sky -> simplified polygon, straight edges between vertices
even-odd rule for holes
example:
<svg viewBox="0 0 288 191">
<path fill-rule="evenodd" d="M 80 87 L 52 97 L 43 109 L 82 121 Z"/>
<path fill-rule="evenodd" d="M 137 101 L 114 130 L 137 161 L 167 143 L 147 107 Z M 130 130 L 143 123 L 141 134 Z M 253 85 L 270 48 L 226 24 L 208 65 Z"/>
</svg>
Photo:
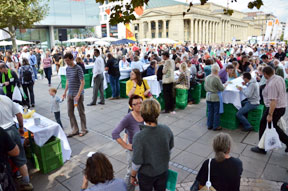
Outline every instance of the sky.
<svg viewBox="0 0 288 191">
<path fill-rule="evenodd" d="M 271 13 L 277 17 L 282 22 L 286 22 L 288 18 L 288 10 L 287 12 L 288 4 L 288 0 L 263 0 L 264 5 L 259 10 L 256 8 L 255 8 L 252 10 L 247 7 L 248 3 L 249 2 L 253 0 L 237 0 L 237 2 L 235 2 L 231 3 L 231 0 L 228 0 L 229 2 L 229 7 L 235 10 L 237 10 L 245 12 L 257 11 L 262 11 L 266 13 Z M 208 0 L 208 2 L 211 2 L 225 6 L 227 6 L 227 0 L 212 0 Z M 193 3 L 200 3 L 200 0 L 192 0 Z M 187 1 L 185 0 L 178 0 L 183 2 L 186 2 Z M 187 0 L 189 2 L 191 2 L 191 0 Z"/>
</svg>

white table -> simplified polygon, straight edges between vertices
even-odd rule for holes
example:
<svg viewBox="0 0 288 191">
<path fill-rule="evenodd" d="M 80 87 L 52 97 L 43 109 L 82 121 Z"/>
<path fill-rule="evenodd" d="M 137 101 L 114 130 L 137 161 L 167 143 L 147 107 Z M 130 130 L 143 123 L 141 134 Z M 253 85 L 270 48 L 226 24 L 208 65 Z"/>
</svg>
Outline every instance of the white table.
<svg viewBox="0 0 288 191">
<path fill-rule="evenodd" d="M 53 136 L 58 137 L 61 141 L 61 145 L 62 151 L 63 163 L 68 160 L 70 159 L 72 151 L 70 145 L 64 132 L 59 124 L 45 117 L 40 115 L 41 114 L 34 113 L 33 117 L 29 119 L 24 119 L 24 127 L 28 130 L 34 134 L 34 140 L 37 145 L 41 147 L 42 146 Z M 34 118 L 40 118 L 41 122 L 41 123 L 38 127 L 34 123 Z"/>
</svg>

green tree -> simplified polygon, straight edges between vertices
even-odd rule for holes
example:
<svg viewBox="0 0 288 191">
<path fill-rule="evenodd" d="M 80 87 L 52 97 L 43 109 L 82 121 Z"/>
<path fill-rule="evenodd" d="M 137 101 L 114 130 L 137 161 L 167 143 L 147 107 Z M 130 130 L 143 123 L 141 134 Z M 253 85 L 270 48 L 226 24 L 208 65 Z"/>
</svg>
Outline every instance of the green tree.
<svg viewBox="0 0 288 191">
<path fill-rule="evenodd" d="M 149 0 L 133 0 L 128 4 L 129 3 L 123 4 L 123 0 L 109 0 L 109 2 L 121 2 L 121 5 L 116 5 L 111 8 L 110 22 L 113 26 L 119 23 L 128 23 L 134 20 L 136 20 L 136 18 L 133 13 L 135 9 L 135 8 L 144 6 L 149 4 Z M 247 7 L 252 10 L 255 6 L 259 10 L 263 4 L 263 0 L 252 0 L 248 3 Z M 229 9 L 228 6 L 223 11 L 225 15 L 231 15 L 233 14 L 233 10 Z M 206 4 L 209 0 L 199 0 L 200 4 L 202 5 Z M 229 2 L 236 3 L 240 0 L 227 0 L 227 6 Z M 188 13 L 193 5 L 191 1 L 187 10 Z M 102 5 L 105 1 L 106 0 L 96 0 L 96 3 L 102 3 Z M 187 12 L 183 12 L 183 17 L 186 13 Z"/>
<path fill-rule="evenodd" d="M 32 27 L 33 24 L 40 21 L 47 15 L 48 11 L 48 7 L 47 0 L 46 1 L 42 0 L 0 0 L 0 28 L 9 34 L 12 40 L 13 46 L 13 48 L 14 52 L 17 48 L 16 41 L 16 29 L 23 29 Z"/>
</svg>

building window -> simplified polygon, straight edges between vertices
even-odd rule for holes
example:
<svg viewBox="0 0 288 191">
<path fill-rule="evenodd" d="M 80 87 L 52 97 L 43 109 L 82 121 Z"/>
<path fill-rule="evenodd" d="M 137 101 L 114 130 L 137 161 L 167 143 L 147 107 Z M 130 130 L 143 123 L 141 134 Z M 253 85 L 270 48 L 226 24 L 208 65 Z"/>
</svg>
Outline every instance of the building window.
<svg viewBox="0 0 288 191">
<path fill-rule="evenodd" d="M 158 34 L 158 38 L 161 38 L 162 36 L 162 32 L 159 32 Z"/>
<path fill-rule="evenodd" d="M 135 38 L 138 39 L 138 33 L 135 33 Z"/>
<path fill-rule="evenodd" d="M 151 22 L 151 29 L 154 30 L 155 30 L 155 22 Z"/>
<path fill-rule="evenodd" d="M 134 30 L 137 31 L 138 31 L 138 25 L 134 25 Z"/>
<path fill-rule="evenodd" d="M 152 38 L 155 38 L 155 33 L 153 32 L 152 34 Z"/>
<path fill-rule="evenodd" d="M 169 21 L 166 21 L 166 29 L 170 28 L 169 27 Z"/>
<path fill-rule="evenodd" d="M 169 37 L 169 33 L 167 31 L 166 33 L 166 37 L 164 38 L 168 38 Z"/>
</svg>

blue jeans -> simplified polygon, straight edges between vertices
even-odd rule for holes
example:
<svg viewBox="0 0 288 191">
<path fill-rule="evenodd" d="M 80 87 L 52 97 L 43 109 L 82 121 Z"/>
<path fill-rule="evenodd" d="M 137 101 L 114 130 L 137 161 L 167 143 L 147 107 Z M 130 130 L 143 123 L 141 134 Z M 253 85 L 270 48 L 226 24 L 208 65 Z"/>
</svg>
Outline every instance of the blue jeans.
<svg viewBox="0 0 288 191">
<path fill-rule="evenodd" d="M 119 80 L 120 76 L 114 77 L 116 76 L 109 75 L 109 78 L 112 91 L 112 96 L 113 98 L 120 97 L 120 85 Z"/>
<path fill-rule="evenodd" d="M 251 125 L 245 116 L 245 114 L 246 114 L 251 110 L 256 109 L 258 106 L 258 104 L 254 104 L 256 105 L 250 103 L 250 102 L 246 100 L 241 102 L 242 106 L 242 108 L 240 108 L 236 115 L 242 125 L 243 125 L 244 129 L 249 129 L 253 127 Z"/>
<path fill-rule="evenodd" d="M 62 121 L 61 123 L 61 118 L 60 111 L 58 112 L 54 112 L 55 119 L 56 121 L 62 128 L 63 130 Z"/>
<path fill-rule="evenodd" d="M 47 67 L 49 68 L 44 68 L 44 72 L 46 77 L 48 81 L 49 86 L 51 83 L 52 69 L 52 67 Z"/>
<path fill-rule="evenodd" d="M 38 73 L 37 69 L 35 65 L 32 65 L 33 70 L 35 78 L 36 80 L 37 78 L 37 73 Z"/>
<path fill-rule="evenodd" d="M 207 125 L 211 130 L 211 128 L 215 129 L 219 127 L 220 123 L 220 115 L 219 110 L 220 106 L 220 102 L 213 102 L 207 101 L 208 113 Z"/>
</svg>

